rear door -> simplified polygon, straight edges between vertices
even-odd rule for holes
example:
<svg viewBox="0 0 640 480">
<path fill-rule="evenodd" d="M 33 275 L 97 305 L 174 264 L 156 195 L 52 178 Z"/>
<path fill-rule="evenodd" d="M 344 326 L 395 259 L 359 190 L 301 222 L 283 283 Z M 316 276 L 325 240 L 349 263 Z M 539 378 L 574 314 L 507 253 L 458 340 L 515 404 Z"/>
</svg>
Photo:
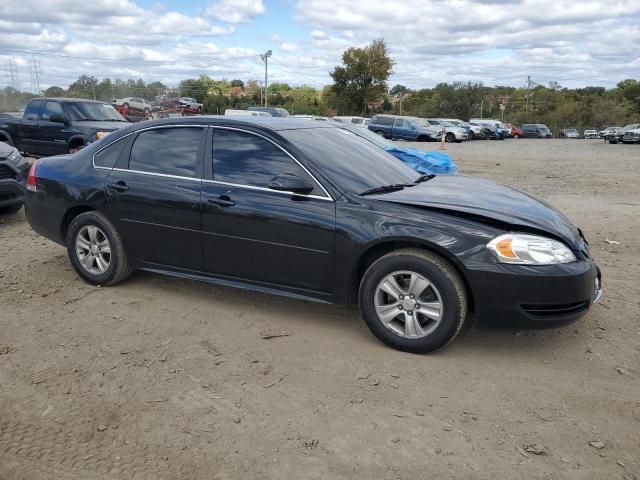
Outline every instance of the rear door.
<svg viewBox="0 0 640 480">
<path fill-rule="evenodd" d="M 335 224 L 335 203 L 317 181 L 289 154 L 275 142 L 257 133 L 235 129 L 217 127 L 213 129 L 212 154 L 205 163 L 203 190 L 203 212 L 202 216 L 204 263 L 207 271 L 220 276 L 296 290 L 328 294 L 331 290 Z M 309 195 L 299 195 L 288 192 L 270 190 L 267 185 L 276 174 L 295 174 L 306 179 L 316 187 Z"/>
<path fill-rule="evenodd" d="M 21 124 L 22 149 L 26 152 L 38 155 L 44 155 L 39 135 L 39 116 L 44 104 L 44 100 L 33 100 L 27 104 Z"/>
<path fill-rule="evenodd" d="M 140 260 L 147 263 L 197 271 L 202 271 L 201 222 L 201 177 L 206 127 L 176 125 L 145 129 L 137 132 L 131 144 L 107 177 L 106 186 L 110 212 L 127 248 Z"/>
</svg>

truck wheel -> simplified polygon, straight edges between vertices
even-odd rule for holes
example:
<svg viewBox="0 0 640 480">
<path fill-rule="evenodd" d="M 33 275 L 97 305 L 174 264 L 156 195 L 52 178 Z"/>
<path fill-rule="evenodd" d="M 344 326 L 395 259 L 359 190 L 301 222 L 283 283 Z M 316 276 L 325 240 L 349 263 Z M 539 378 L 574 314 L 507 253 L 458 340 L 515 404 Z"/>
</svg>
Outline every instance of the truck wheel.
<svg viewBox="0 0 640 480">
<path fill-rule="evenodd" d="M 384 137 L 385 135 L 383 131 L 381 130 L 377 130 L 379 131 L 375 131 L 376 134 Z"/>
<path fill-rule="evenodd" d="M 418 249 L 401 249 L 383 256 L 372 264 L 365 273 L 360 286 L 359 297 L 360 307 L 365 321 L 374 335 L 384 343 L 396 349 L 413 353 L 425 353 L 444 347 L 457 335 L 465 320 L 467 313 L 467 299 L 463 282 L 453 267 L 441 257 L 432 253 Z"/>
</svg>

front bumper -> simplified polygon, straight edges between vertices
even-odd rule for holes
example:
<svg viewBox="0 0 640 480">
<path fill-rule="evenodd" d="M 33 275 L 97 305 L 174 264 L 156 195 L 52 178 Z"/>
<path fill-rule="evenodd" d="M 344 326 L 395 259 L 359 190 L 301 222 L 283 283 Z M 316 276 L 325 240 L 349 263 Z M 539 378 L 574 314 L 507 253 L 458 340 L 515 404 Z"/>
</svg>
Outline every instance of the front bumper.
<svg viewBox="0 0 640 480">
<path fill-rule="evenodd" d="M 522 321 L 571 321 L 579 319 L 587 313 L 591 305 L 599 300 L 602 293 L 602 282 L 600 270 L 590 258 L 566 264 L 542 266 L 531 266 L 500 264 L 492 264 L 488 270 L 474 270 L 469 272 L 468 279 L 473 293 L 475 310 L 479 318 L 490 319 Z"/>
</svg>

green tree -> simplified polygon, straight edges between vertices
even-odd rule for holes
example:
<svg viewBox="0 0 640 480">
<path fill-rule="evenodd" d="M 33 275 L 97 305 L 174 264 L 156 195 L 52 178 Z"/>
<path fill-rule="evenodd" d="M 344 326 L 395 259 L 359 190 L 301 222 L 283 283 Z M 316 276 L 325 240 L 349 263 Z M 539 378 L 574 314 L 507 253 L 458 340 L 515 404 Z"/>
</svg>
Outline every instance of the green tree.
<svg viewBox="0 0 640 480">
<path fill-rule="evenodd" d="M 394 61 L 389 54 L 384 39 L 377 39 L 364 48 L 349 48 L 343 53 L 341 66 L 336 66 L 330 74 L 334 82 L 332 88 L 335 94 L 335 104 L 341 113 L 363 113 L 367 112 L 369 104 L 380 100 L 386 95 L 387 87 L 386 82 L 392 72 Z"/>
</svg>

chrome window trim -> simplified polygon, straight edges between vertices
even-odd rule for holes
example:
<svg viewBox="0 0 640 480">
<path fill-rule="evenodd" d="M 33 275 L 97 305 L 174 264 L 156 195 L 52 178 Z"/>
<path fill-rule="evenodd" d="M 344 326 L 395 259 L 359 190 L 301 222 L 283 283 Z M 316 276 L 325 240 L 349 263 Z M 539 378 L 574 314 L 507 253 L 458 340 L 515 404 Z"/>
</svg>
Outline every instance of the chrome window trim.
<svg viewBox="0 0 640 480">
<path fill-rule="evenodd" d="M 93 168 L 95 169 L 134 173 L 136 174 L 184 180 L 230 186 L 231 187 L 242 188 L 304 198 L 310 198 L 332 202 L 334 200 L 325 188 L 310 171 L 295 158 L 291 153 L 275 142 L 262 134 L 241 128 L 212 125 L 192 124 L 174 124 L 170 125 L 163 125 L 144 128 L 129 133 L 102 147 L 92 155 L 92 160 Z M 175 127 L 191 127 L 220 129 L 237 131 L 254 135 L 263 138 L 274 145 L 281 150 L 303 169 L 322 190 L 327 196 L 313 195 L 306 195 L 288 191 L 280 191 L 258 186 L 238 184 L 200 178 L 187 177 L 161 173 L 111 167 L 96 166 L 95 161 L 95 156 L 103 150 L 112 145 L 130 136 L 143 131 L 165 128 L 173 128 Z"/>
<path fill-rule="evenodd" d="M 310 198 L 326 199 L 324 200 L 335 201 L 326 189 L 308 169 L 303 165 L 289 152 L 276 142 L 259 133 L 240 128 L 223 126 L 211 125 L 211 128 L 217 129 L 237 131 L 254 135 L 267 141 L 274 145 L 288 156 L 319 186 L 326 196 L 310 195 L 302 195 L 286 191 L 280 192 Z M 239 187 L 248 187 L 272 192 L 276 190 L 250 185 L 237 184 L 213 180 L 206 180 L 204 181 Z M 213 141 L 215 143 L 215 135 Z"/>
<path fill-rule="evenodd" d="M 126 169 L 118 169 L 100 166 L 96 166 L 95 161 L 95 156 L 103 150 L 112 145 L 132 135 L 145 131 L 157 129 L 180 127 L 185 127 L 208 128 L 208 125 L 196 124 L 191 125 L 189 124 L 179 124 L 175 125 L 161 125 L 143 128 L 126 134 L 112 142 L 102 147 L 92 155 L 92 164 L 95 169 L 110 170 L 129 171 L 133 171 Z M 136 173 L 144 173 L 155 174 L 152 172 L 148 172 L 136 171 Z M 165 174 L 157 174 L 159 175 L 172 176 Z M 191 178 L 189 177 L 175 177 L 178 178 Z"/>
<path fill-rule="evenodd" d="M 289 191 L 285 191 L 275 190 L 265 187 L 261 187 L 250 185 L 237 184 L 228 182 L 217 181 L 213 180 L 203 179 L 202 182 L 212 184 L 223 185 L 233 187 L 267 192 L 284 195 L 291 196 L 295 196 L 303 198 L 311 198 L 326 201 L 333 202 L 333 199 L 328 197 L 315 195 L 306 195 Z"/>
</svg>

